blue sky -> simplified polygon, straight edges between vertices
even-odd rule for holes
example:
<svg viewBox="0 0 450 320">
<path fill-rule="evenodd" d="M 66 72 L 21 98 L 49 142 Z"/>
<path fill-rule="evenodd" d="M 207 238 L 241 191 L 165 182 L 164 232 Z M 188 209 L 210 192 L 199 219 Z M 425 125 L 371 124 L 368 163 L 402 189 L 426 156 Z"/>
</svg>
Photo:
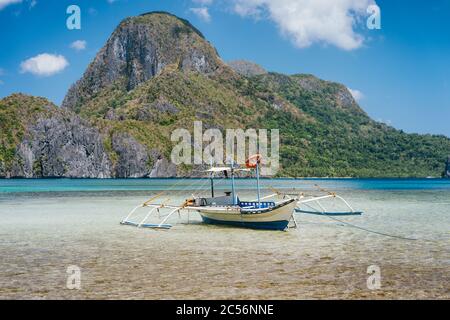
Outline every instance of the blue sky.
<svg viewBox="0 0 450 320">
<path fill-rule="evenodd" d="M 360 105 L 373 118 L 408 132 L 440 134 L 450 135 L 450 0 L 418 1 L 396 0 L 375 0 L 381 10 L 381 30 L 369 30 L 365 23 L 369 15 L 365 10 L 374 0 L 116 0 L 0 0 L 0 98 L 17 91 L 48 98 L 59 105 L 69 86 L 81 77 L 82 73 L 122 18 L 156 10 L 168 11 L 191 21 L 217 49 L 223 60 L 244 59 L 254 61 L 268 70 L 284 73 L 310 73 L 327 80 L 341 82 L 356 92 Z M 81 7 L 81 30 L 68 30 L 66 26 L 66 9 L 71 3 Z"/>
</svg>

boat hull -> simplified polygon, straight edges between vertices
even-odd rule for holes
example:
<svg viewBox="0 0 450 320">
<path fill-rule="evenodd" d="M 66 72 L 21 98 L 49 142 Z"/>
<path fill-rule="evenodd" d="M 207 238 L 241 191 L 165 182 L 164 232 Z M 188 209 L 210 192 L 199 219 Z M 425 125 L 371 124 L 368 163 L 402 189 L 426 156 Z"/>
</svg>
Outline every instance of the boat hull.
<svg viewBox="0 0 450 320">
<path fill-rule="evenodd" d="M 284 204 L 268 212 L 254 213 L 242 213 L 238 210 L 231 208 L 228 210 L 198 210 L 204 222 L 204 223 L 220 225 L 226 225 L 238 227 L 267 230 L 279 230 L 283 231 L 287 228 L 297 202 L 293 201 L 289 201 Z"/>
<path fill-rule="evenodd" d="M 261 222 L 254 222 L 232 221 L 218 220 L 206 217 L 202 215 L 202 219 L 204 223 L 208 224 L 221 225 L 226 225 L 236 227 L 254 229 L 265 230 L 284 231 L 287 227 L 290 221 L 285 220 L 281 221 Z"/>
</svg>

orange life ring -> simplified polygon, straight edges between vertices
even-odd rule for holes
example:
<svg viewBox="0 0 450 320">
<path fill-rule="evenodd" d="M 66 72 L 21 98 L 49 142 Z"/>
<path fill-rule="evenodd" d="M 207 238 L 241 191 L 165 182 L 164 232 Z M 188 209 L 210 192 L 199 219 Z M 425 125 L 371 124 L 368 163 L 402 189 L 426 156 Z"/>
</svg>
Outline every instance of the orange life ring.
<svg viewBox="0 0 450 320">
<path fill-rule="evenodd" d="M 260 154 L 255 154 L 251 156 L 246 160 L 246 167 L 249 168 L 256 168 L 257 164 L 259 164 L 261 163 L 262 157 Z"/>
</svg>

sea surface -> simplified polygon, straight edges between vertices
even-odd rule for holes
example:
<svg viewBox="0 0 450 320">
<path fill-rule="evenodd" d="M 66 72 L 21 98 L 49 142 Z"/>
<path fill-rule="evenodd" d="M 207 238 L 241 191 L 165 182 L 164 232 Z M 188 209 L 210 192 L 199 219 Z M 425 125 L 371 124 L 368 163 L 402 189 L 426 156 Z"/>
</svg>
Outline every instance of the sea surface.
<svg viewBox="0 0 450 320">
<path fill-rule="evenodd" d="M 450 299 L 450 180 L 430 179 L 261 179 L 262 194 L 267 195 L 279 191 L 317 195 L 334 192 L 344 197 L 355 210 L 364 211 L 363 215 L 333 218 L 295 213 L 298 226 L 285 232 L 252 230 L 204 225 L 197 213 L 174 215 L 169 221 L 174 227 L 168 231 L 145 229 L 119 225 L 120 221 L 137 205 L 158 194 L 157 201 L 178 206 L 190 195 L 209 195 L 207 179 L 89 179 L 46 179 L 26 180 L 0 180 L 0 298 L 5 299 L 330 299 L 412 299 Z M 240 199 L 256 199 L 255 180 L 236 179 Z M 216 196 L 230 189 L 229 180 L 218 180 L 215 186 Z M 328 210 L 346 210 L 340 202 L 326 200 L 322 203 Z M 149 210 L 142 209 L 130 218 L 134 221 L 140 222 Z M 70 273 L 71 265 L 80 269 L 80 283 Z M 159 222 L 156 213 L 148 222 Z M 79 289 L 68 289 L 79 283 Z M 374 276 L 368 270 L 378 270 Z"/>
</svg>

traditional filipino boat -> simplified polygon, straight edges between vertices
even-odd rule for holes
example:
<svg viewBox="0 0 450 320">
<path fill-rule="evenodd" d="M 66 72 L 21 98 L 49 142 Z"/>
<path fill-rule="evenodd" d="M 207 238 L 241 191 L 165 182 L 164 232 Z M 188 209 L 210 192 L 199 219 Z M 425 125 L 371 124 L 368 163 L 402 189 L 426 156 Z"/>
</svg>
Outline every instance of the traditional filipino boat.
<svg viewBox="0 0 450 320">
<path fill-rule="evenodd" d="M 209 174 L 211 197 L 201 197 L 195 196 L 185 201 L 181 206 L 169 205 L 163 203 L 154 203 L 155 198 L 160 197 L 162 193 L 134 208 L 120 224 L 145 228 L 164 229 L 170 229 L 173 225 L 166 223 L 170 217 L 177 213 L 193 211 L 199 213 L 204 223 L 256 229 L 273 230 L 287 230 L 289 226 L 297 227 L 294 211 L 306 213 L 323 214 L 328 214 L 318 200 L 337 197 L 342 200 L 351 208 L 344 199 L 334 194 L 329 194 L 325 196 L 305 198 L 303 194 L 290 194 L 277 191 L 273 194 L 261 198 L 259 173 L 262 157 L 257 153 L 246 160 L 246 168 L 237 168 L 232 164 L 228 167 L 213 167 L 205 171 Z M 256 170 L 256 187 L 257 199 L 248 201 L 240 199 L 235 189 L 235 174 L 239 171 L 251 171 Z M 219 196 L 215 196 L 214 187 L 214 178 L 217 173 L 223 173 L 225 177 L 231 177 L 231 191 Z M 170 210 L 159 224 L 146 223 L 147 219 L 155 212 L 159 214 L 161 210 Z M 150 208 L 148 214 L 139 222 L 134 222 L 129 219 L 138 209 L 144 207 Z M 302 211 L 301 205 L 306 205 L 315 211 Z M 316 210 L 311 204 L 318 203 L 323 210 Z M 278 196 L 283 198 L 278 201 L 264 201 Z M 353 214 L 360 214 L 352 209 Z"/>
<path fill-rule="evenodd" d="M 262 201 L 260 194 L 259 172 L 260 165 L 262 158 L 258 153 L 250 157 L 246 162 L 246 169 L 236 169 L 243 170 L 256 169 L 256 183 L 257 197 L 256 201 L 243 201 L 236 195 L 235 188 L 234 178 L 236 170 L 233 166 L 229 167 L 213 168 L 206 171 L 210 173 L 211 185 L 211 198 L 194 198 L 187 201 L 187 208 L 198 212 L 202 218 L 203 222 L 210 224 L 214 224 L 227 225 L 257 229 L 276 230 L 285 230 L 292 219 L 293 213 L 296 206 L 296 198 L 285 199 L 279 202 L 271 201 Z M 232 191 L 224 196 L 214 197 L 214 182 L 213 177 L 215 172 L 224 172 L 227 176 L 230 171 Z"/>
<path fill-rule="evenodd" d="M 279 202 L 255 201 L 240 201 L 238 197 L 233 204 L 233 198 L 228 195 L 223 197 L 203 198 L 198 198 L 193 201 L 200 201 L 199 205 L 194 204 L 185 208 L 190 210 L 197 211 L 201 216 L 204 223 L 211 224 L 227 225 L 257 229 L 276 230 L 284 230 L 288 228 L 289 221 L 291 221 L 294 209 L 297 204 L 295 199 L 284 200 Z"/>
</svg>

